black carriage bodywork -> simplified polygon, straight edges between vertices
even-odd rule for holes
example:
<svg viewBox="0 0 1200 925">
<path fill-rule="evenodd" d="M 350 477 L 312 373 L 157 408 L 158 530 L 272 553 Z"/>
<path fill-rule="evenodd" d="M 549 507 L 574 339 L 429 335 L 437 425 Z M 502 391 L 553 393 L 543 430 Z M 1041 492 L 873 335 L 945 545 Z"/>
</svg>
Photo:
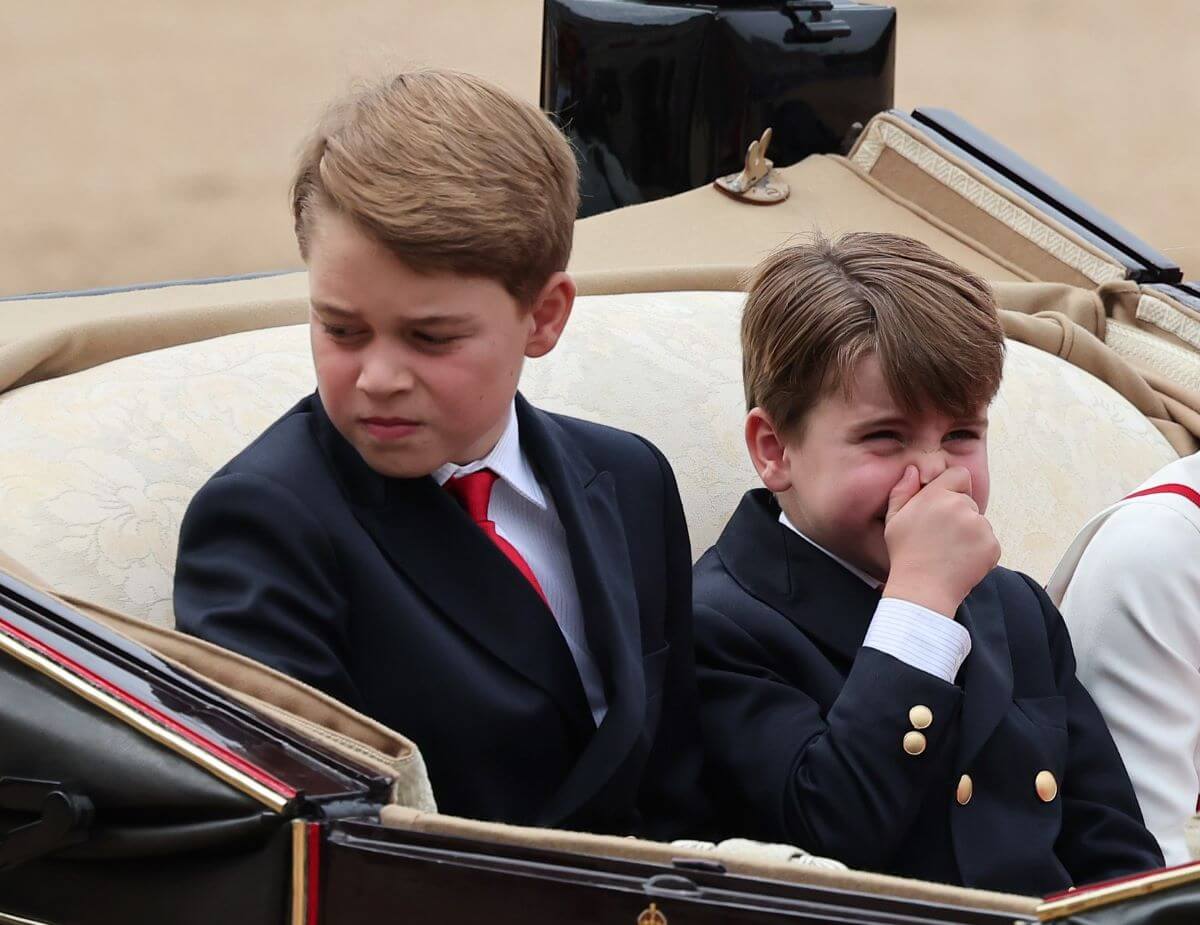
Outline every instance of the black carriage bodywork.
<svg viewBox="0 0 1200 925">
<path fill-rule="evenodd" d="M 731 874 L 717 861 L 685 857 L 663 864 L 386 827 L 378 819 L 390 781 L 252 710 L 188 672 L 37 591 L 0 573 L 0 856 L 0 923 L 7 925 L 86 925 L 223 922 L 227 925 L 295 925 L 392 920 L 515 923 L 532 920 L 650 923 L 855 923 L 859 925 L 1021 925 L 1035 920 L 1011 912 Z M 1200 914 L 1200 864 L 1066 895 L 1046 907 L 1055 922 L 1103 925 L 1191 922 Z M 79 809 L 64 828 L 64 814 L 44 811 L 57 801 Z M 38 807 L 21 797 L 41 796 Z"/>
<path fill-rule="evenodd" d="M 316 822 L 337 817 L 371 818 L 388 791 L 388 779 L 334 755 L 144 649 L 28 587 L 7 579 L 0 588 L 0 873 L 0 913 L 46 922 L 281 922 L 292 901 L 294 868 L 309 852 Z M 77 810 L 67 826 L 60 823 L 64 801 Z"/>
<path fill-rule="evenodd" d="M 0 878 L 0 922 L 69 925 L 100 923 L 312 924 L 411 918 L 451 923 L 528 921 L 529 917 L 568 921 L 635 921 L 650 905 L 689 922 L 811 922 L 1012 924 L 1012 914 L 732 876 L 714 861 L 680 860 L 669 866 L 521 847 L 387 828 L 377 819 L 391 782 L 250 709 L 194 675 L 16 580 L 0 575 Z M 46 808 L 63 799 L 80 810 L 65 829 Z"/>
<path fill-rule="evenodd" d="M 748 144 L 770 125 L 774 132 L 770 155 L 777 166 L 787 166 L 813 154 L 839 152 L 872 116 L 894 105 L 896 11 L 884 5 L 826 0 L 776 2 L 661 0 L 546 0 L 543 38 L 541 106 L 554 115 L 577 149 L 581 170 L 581 217 L 682 192 L 741 168 Z"/>
</svg>

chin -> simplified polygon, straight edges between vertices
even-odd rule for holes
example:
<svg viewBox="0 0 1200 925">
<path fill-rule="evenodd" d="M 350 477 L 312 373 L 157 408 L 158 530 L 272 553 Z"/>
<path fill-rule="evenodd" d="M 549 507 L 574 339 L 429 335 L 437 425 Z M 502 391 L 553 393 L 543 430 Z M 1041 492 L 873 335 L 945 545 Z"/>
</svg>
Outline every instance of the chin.
<svg viewBox="0 0 1200 925">
<path fill-rule="evenodd" d="M 374 472 L 389 478 L 419 478 L 429 475 L 443 463 L 441 461 L 406 455 L 382 453 L 361 447 L 356 447 L 361 457 Z"/>
</svg>

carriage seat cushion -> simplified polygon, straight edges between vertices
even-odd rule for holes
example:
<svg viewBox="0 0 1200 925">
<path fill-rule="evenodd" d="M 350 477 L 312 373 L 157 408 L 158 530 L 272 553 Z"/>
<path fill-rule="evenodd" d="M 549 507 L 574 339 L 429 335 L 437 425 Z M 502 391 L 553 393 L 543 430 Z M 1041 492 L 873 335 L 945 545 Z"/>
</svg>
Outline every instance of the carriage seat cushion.
<svg viewBox="0 0 1200 925">
<path fill-rule="evenodd" d="M 0 550 L 60 591 L 161 625 L 172 624 L 171 591 L 179 526 L 189 500 L 207 478 L 314 385 L 305 325 L 242 332 L 122 358 L 63 377 L 36 382 L 0 395 L 0 509 L 3 519 Z M 581 297 L 563 341 L 551 355 L 527 364 L 521 389 L 535 403 L 549 410 L 590 418 L 640 433 L 658 445 L 675 467 L 696 556 L 713 543 L 743 492 L 757 483 L 743 446 L 738 324 L 743 294 L 730 292 L 684 292 Z M 1053 355 L 1010 341 L 1003 385 L 993 408 L 991 446 L 993 489 L 990 512 L 1008 564 L 1044 581 L 1079 525 L 1176 456 L 1151 423 L 1111 388 Z"/>
</svg>

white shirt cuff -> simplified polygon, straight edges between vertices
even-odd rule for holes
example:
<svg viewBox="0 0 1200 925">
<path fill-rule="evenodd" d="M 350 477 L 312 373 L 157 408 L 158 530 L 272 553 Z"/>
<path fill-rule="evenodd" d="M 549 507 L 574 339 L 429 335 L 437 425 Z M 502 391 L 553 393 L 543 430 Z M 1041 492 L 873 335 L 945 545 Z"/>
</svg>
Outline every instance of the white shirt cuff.
<svg viewBox="0 0 1200 925">
<path fill-rule="evenodd" d="M 970 633 L 959 623 L 919 605 L 896 598 L 885 598 L 880 601 L 868 629 L 863 645 L 885 653 L 911 666 L 940 678 L 948 683 L 953 683 L 971 648 Z"/>
</svg>

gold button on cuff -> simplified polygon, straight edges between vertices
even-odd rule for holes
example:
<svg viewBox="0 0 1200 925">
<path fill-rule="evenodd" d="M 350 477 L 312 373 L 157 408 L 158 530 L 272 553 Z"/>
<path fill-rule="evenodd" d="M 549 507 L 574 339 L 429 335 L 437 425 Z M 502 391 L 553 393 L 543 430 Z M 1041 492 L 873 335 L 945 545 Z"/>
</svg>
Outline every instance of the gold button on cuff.
<svg viewBox="0 0 1200 925">
<path fill-rule="evenodd" d="M 916 705 L 911 708 L 908 715 L 910 722 L 914 729 L 921 730 L 928 728 L 933 723 L 933 714 L 929 707 L 922 705 Z"/>
<path fill-rule="evenodd" d="M 1048 770 L 1042 770 L 1035 776 L 1035 790 L 1040 800 L 1047 803 L 1052 802 L 1056 797 L 1058 793 L 1058 785 L 1054 774 Z"/>
<path fill-rule="evenodd" d="M 958 804 L 964 806 L 970 802 L 973 796 L 973 783 L 972 779 L 969 775 L 963 774 L 960 778 L 956 791 L 955 797 Z"/>
<path fill-rule="evenodd" d="M 903 747 L 905 752 L 912 756 L 917 756 L 923 753 L 926 748 L 926 738 L 922 733 L 914 731 L 910 731 L 903 737 Z"/>
</svg>

